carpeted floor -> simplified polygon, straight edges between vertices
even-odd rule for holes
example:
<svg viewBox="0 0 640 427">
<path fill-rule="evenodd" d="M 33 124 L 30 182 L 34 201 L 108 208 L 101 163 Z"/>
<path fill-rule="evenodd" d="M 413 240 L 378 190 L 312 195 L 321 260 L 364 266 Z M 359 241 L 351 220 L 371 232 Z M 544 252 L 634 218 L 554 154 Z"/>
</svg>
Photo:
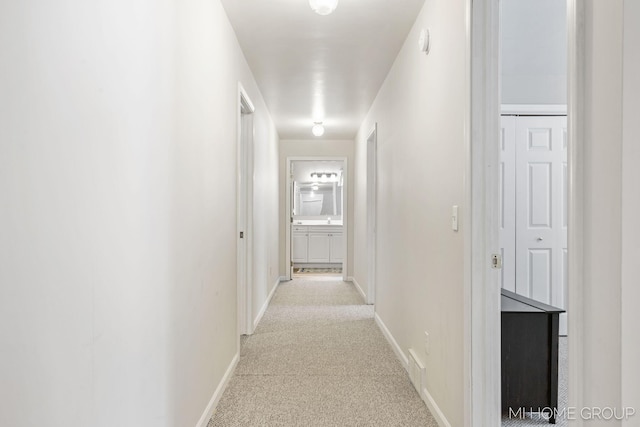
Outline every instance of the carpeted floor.
<svg viewBox="0 0 640 427">
<path fill-rule="evenodd" d="M 238 366 L 208 426 L 251 426 L 303 426 L 307 427 L 348 426 L 370 426 L 437 427 L 436 422 L 410 383 L 408 376 L 373 320 L 373 307 L 364 305 L 361 297 L 352 284 L 346 283 L 335 277 L 310 277 L 295 279 L 281 284 L 254 335 L 243 338 Z"/>
<path fill-rule="evenodd" d="M 561 427 L 566 427 L 568 422 L 561 408 L 567 408 L 568 402 L 567 394 L 568 378 L 568 358 L 567 354 L 568 346 L 568 337 L 559 337 L 558 378 L 558 404 L 560 417 L 556 421 L 556 426 Z M 535 413 L 526 414 L 526 419 L 509 418 L 508 414 L 503 414 L 502 421 L 502 427 L 546 426 L 550 425 L 546 419 L 542 415 Z"/>
</svg>

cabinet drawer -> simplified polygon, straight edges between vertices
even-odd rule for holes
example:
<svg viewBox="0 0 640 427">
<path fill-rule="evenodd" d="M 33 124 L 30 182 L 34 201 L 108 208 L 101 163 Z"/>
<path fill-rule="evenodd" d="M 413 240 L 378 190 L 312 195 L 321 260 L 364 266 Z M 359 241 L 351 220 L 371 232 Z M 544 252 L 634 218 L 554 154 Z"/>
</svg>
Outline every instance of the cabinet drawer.
<svg viewBox="0 0 640 427">
<path fill-rule="evenodd" d="M 340 226 L 333 226 L 327 225 L 325 226 L 309 226 L 309 232 L 330 234 L 341 233 L 342 233 L 344 227 Z"/>
</svg>

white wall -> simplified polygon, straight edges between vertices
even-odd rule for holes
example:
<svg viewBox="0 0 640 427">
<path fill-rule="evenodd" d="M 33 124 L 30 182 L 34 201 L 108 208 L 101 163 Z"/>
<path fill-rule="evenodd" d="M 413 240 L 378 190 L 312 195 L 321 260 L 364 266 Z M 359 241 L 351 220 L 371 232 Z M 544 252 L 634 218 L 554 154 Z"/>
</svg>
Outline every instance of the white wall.
<svg viewBox="0 0 640 427">
<path fill-rule="evenodd" d="M 567 104 L 567 27 L 566 0 L 502 0 L 500 4 L 501 8 L 501 67 L 502 103 L 507 104 Z"/>
<path fill-rule="evenodd" d="M 640 301 L 638 292 L 637 264 L 639 253 L 640 229 L 637 224 L 640 207 L 638 163 L 640 159 L 637 142 L 639 106 L 636 96 L 640 87 L 638 45 L 640 37 L 637 27 L 640 17 L 640 9 L 636 0 L 614 0 L 605 2 L 590 0 L 585 3 L 586 60 L 585 65 L 586 92 L 585 105 L 584 171 L 585 178 L 584 283 L 580 283 L 584 293 L 584 348 L 573 348 L 584 355 L 584 372 L 570 372 L 583 379 L 585 406 L 634 407 L 640 413 L 640 402 L 637 383 L 638 373 L 637 360 L 640 354 L 640 345 L 636 326 L 640 319 L 637 308 Z M 616 426 L 622 423 L 601 421 L 589 425 Z M 623 425 L 637 425 L 640 414 Z"/>
<path fill-rule="evenodd" d="M 620 330 L 621 288 L 620 264 L 621 254 L 621 202 L 622 80 L 622 0 L 604 2 L 594 0 L 586 3 L 586 65 L 585 70 L 586 84 L 584 157 L 585 161 L 585 215 L 584 320 L 585 336 L 584 360 L 585 378 L 584 403 L 588 406 L 620 405 L 621 351 Z"/>
<path fill-rule="evenodd" d="M 48 3 L 28 0 L 0 4 L 0 162 L 0 384 L 0 425 L 7 426 L 165 426 L 195 426 L 237 351 L 236 315 L 235 196 L 237 82 L 241 79 L 256 107 L 256 139 L 262 156 L 256 176 L 277 175 L 277 135 L 219 1 L 95 1 L 63 0 Z M 272 177 L 258 184 L 265 197 L 256 204 L 267 213 L 256 225 L 261 257 L 277 249 L 277 236 L 265 231 L 277 227 L 277 185 Z M 273 274 L 260 286 L 271 286 L 277 274 L 276 259 L 259 259 L 263 274 L 270 268 Z"/>
<path fill-rule="evenodd" d="M 640 418 L 640 388 L 637 383 L 640 376 L 640 336 L 637 330 L 638 319 L 638 306 L 640 302 L 640 291 L 638 275 L 638 261 L 640 257 L 640 187 L 640 145 L 637 140 L 640 133 L 640 68 L 640 26 L 640 1 L 625 0 L 624 5 L 623 44 L 623 122 L 622 169 L 622 317 L 621 351 L 622 355 L 622 407 L 635 407 Z M 623 424 L 630 427 L 638 423 L 638 417 Z"/>
<path fill-rule="evenodd" d="M 286 257 L 286 228 L 289 224 L 286 208 L 286 173 L 287 169 L 286 162 L 287 157 L 301 157 L 305 156 L 316 157 L 347 157 L 347 219 L 348 223 L 347 238 L 347 276 L 353 276 L 353 257 L 354 253 L 353 238 L 354 184 L 354 140 L 281 140 L 279 148 L 280 167 L 279 178 L 280 193 L 279 200 L 281 214 L 279 223 L 280 245 L 279 251 L 280 257 L 280 276 L 286 276 L 288 269 Z"/>
<path fill-rule="evenodd" d="M 366 289 L 366 139 L 376 121 L 378 126 L 377 270 L 376 311 L 404 352 L 412 347 L 427 366 L 427 389 L 452 426 L 463 426 L 464 380 L 463 376 L 464 326 L 463 265 L 464 243 L 462 231 L 456 233 L 451 230 L 451 207 L 457 204 L 464 216 L 465 127 L 463 114 L 469 101 L 465 86 L 465 24 L 466 2 L 461 0 L 427 0 L 419 16 L 360 129 L 356 141 L 356 245 L 355 279 Z M 418 51 L 417 42 L 421 28 L 430 28 L 432 46 L 428 57 Z M 424 331 L 430 332 L 431 354 L 425 355 Z"/>
</svg>

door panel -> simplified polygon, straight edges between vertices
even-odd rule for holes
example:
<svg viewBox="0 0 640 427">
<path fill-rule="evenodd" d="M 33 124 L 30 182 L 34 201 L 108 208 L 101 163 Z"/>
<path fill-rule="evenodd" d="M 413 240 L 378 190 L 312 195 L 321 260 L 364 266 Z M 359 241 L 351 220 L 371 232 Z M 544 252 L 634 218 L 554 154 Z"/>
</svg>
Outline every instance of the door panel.
<svg viewBox="0 0 640 427">
<path fill-rule="evenodd" d="M 527 178 L 528 182 L 528 200 L 528 227 L 532 229 L 550 229 L 552 225 L 551 211 L 552 203 L 552 191 L 551 187 L 552 175 L 552 163 L 544 162 L 546 163 L 528 163 L 529 173 Z"/>
<path fill-rule="evenodd" d="M 552 250 L 548 248 L 542 249 L 532 249 L 529 251 L 528 268 L 528 292 L 534 300 L 548 303 L 550 299 L 552 280 Z"/>
</svg>

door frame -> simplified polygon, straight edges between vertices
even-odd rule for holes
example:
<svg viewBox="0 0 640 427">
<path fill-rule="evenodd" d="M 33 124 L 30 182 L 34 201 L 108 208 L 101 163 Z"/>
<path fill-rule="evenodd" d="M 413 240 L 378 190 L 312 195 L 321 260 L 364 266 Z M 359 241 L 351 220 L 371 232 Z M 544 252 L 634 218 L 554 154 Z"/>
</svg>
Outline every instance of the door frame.
<svg viewBox="0 0 640 427">
<path fill-rule="evenodd" d="M 240 344 L 240 335 L 249 335 L 253 333 L 252 305 L 253 245 L 253 140 L 254 135 L 253 116 L 255 108 L 248 95 L 239 81 L 238 86 L 237 109 L 237 174 L 236 178 L 237 192 L 236 198 L 237 210 L 236 228 L 237 250 L 237 313 L 238 349 Z"/>
<path fill-rule="evenodd" d="M 376 227 L 377 189 L 377 123 L 374 123 L 373 129 L 369 133 L 366 140 L 366 144 L 367 162 L 366 166 L 367 170 L 367 269 L 367 295 L 366 300 L 367 304 L 375 304 L 376 276 L 376 236 L 377 232 Z"/>
<path fill-rule="evenodd" d="M 499 75 L 500 69 L 500 19 L 499 0 L 467 0 L 467 41 L 466 88 L 470 101 L 466 110 L 465 203 L 469 208 L 469 214 L 463 217 L 465 244 L 464 264 L 465 338 L 465 426 L 498 426 L 501 422 L 500 290 L 497 271 L 490 268 L 490 255 L 498 252 L 498 190 L 500 95 Z M 580 145 L 585 117 L 583 107 L 585 78 L 583 65 L 585 61 L 584 40 L 584 3 L 579 0 L 567 0 L 568 46 L 568 95 L 567 104 L 568 126 L 568 164 L 569 172 L 568 195 L 569 222 L 568 239 L 569 250 L 568 309 L 571 314 L 568 324 L 569 332 L 569 407 L 583 408 L 583 389 L 582 372 L 584 366 L 581 349 L 583 345 L 583 296 L 580 285 L 582 281 L 584 184 L 582 151 Z M 580 419 L 575 425 L 584 425 Z"/>
<path fill-rule="evenodd" d="M 349 243 L 348 231 L 350 225 L 348 219 L 348 187 L 349 183 L 348 162 L 348 157 L 332 156 L 290 156 L 286 157 L 285 196 L 285 258 L 287 265 L 286 280 L 292 280 L 291 253 L 291 226 L 292 210 L 291 189 L 292 183 L 291 166 L 294 161 L 343 161 L 343 190 L 342 194 L 343 224 L 343 252 L 344 256 L 342 264 L 342 277 L 345 282 L 348 278 L 347 273 L 347 268 L 349 260 L 348 255 L 348 241 Z"/>
</svg>

